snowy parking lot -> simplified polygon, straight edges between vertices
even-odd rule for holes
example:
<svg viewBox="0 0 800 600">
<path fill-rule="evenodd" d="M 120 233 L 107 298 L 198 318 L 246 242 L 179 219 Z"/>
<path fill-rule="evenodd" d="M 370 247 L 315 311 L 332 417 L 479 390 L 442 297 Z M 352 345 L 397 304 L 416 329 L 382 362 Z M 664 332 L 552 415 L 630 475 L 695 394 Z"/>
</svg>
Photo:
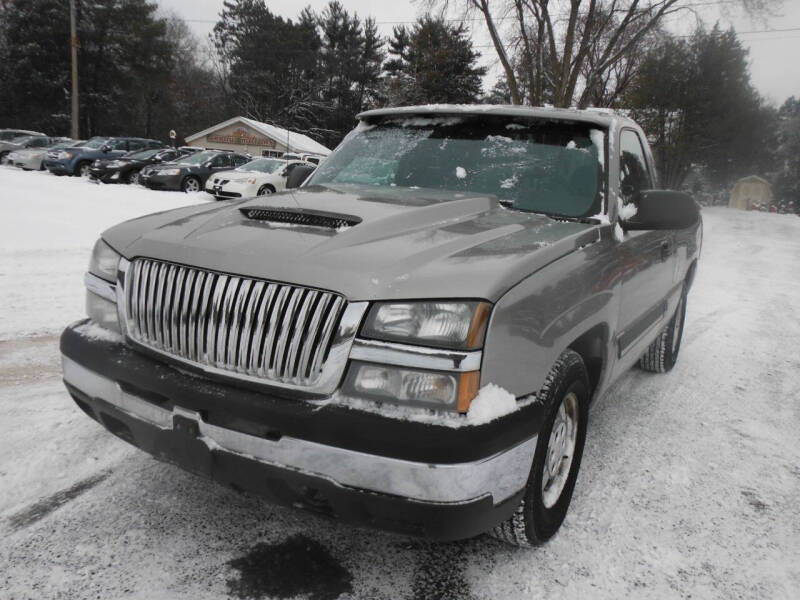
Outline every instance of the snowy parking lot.
<svg viewBox="0 0 800 600">
<path fill-rule="evenodd" d="M 705 238 L 697 280 L 690 295 L 684 340 L 678 365 L 666 376 L 633 370 L 593 406 L 583 462 L 570 512 L 558 536 L 538 549 L 518 550 L 485 536 L 459 543 L 433 544 L 386 533 L 351 528 L 305 512 L 272 506 L 159 462 L 118 440 L 78 410 L 60 381 L 58 335 L 63 326 L 83 316 L 83 276 L 92 245 L 103 229 L 123 219 L 210 199 L 206 194 L 155 192 L 129 186 L 92 185 L 84 180 L 0 169 L 0 598 L 257 598 L 331 600 L 338 598 L 400 599 L 667 598 L 800 598 L 800 279 L 800 217 L 737 211 L 725 208 L 704 208 Z"/>
</svg>

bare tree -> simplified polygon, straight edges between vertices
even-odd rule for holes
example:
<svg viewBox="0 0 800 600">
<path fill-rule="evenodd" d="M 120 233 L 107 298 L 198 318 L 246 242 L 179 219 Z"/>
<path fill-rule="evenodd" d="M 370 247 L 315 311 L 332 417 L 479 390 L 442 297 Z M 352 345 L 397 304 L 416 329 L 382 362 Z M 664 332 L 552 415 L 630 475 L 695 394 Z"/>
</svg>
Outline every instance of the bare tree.
<svg viewBox="0 0 800 600">
<path fill-rule="evenodd" d="M 428 7 L 461 8 L 465 17 L 477 14 L 484 23 L 505 74 L 512 103 L 541 104 L 546 95 L 557 107 L 584 106 L 597 101 L 607 104 L 620 95 L 633 75 L 642 46 L 668 16 L 681 12 L 690 12 L 707 3 L 699 0 L 424 0 Z M 756 14 L 783 0 L 729 0 L 752 14 Z M 504 37 L 497 22 L 513 23 Z M 520 71 L 524 72 L 527 89 L 522 89 Z"/>
</svg>

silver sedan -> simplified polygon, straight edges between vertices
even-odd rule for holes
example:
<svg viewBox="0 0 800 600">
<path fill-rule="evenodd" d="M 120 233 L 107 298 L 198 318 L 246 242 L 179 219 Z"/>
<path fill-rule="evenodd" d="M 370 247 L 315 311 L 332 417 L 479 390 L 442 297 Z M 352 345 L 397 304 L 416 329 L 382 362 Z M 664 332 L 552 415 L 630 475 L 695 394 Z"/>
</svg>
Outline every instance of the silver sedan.
<svg viewBox="0 0 800 600">
<path fill-rule="evenodd" d="M 8 154 L 6 158 L 9 165 L 21 168 L 24 170 L 43 170 L 43 161 L 48 151 L 51 150 L 77 146 L 81 144 L 71 140 L 66 140 L 44 148 L 27 148 L 14 151 Z"/>
</svg>

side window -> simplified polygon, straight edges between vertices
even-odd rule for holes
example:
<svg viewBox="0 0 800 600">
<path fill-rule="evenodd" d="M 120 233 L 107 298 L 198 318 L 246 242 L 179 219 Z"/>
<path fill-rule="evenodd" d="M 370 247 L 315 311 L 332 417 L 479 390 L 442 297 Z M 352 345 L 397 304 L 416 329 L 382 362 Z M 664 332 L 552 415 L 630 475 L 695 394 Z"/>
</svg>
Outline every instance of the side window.
<svg viewBox="0 0 800 600">
<path fill-rule="evenodd" d="M 247 163 L 250 162 L 250 159 L 244 156 L 240 155 L 235 155 L 233 158 L 233 163 L 235 167 L 238 167 Z"/>
<path fill-rule="evenodd" d="M 232 165 L 232 163 L 230 155 L 219 155 L 215 157 L 212 163 L 212 167 L 218 168 L 221 167 L 228 167 Z"/>
<path fill-rule="evenodd" d="M 129 150 L 133 151 L 142 149 L 145 147 L 145 143 L 143 141 L 139 140 L 130 140 L 129 143 Z"/>
<path fill-rule="evenodd" d="M 127 144 L 126 140 L 122 139 L 116 139 L 118 140 L 113 140 L 109 142 L 109 144 L 113 150 L 127 150 Z"/>
<path fill-rule="evenodd" d="M 620 191 L 625 203 L 631 201 L 636 194 L 644 190 L 652 189 L 653 185 L 648 170 L 644 152 L 641 142 L 637 133 L 631 130 L 622 130 L 620 137 Z"/>
<path fill-rule="evenodd" d="M 39 147 L 43 147 L 48 146 L 49 142 L 48 138 L 36 138 L 30 143 L 30 147 L 38 148 Z"/>
</svg>

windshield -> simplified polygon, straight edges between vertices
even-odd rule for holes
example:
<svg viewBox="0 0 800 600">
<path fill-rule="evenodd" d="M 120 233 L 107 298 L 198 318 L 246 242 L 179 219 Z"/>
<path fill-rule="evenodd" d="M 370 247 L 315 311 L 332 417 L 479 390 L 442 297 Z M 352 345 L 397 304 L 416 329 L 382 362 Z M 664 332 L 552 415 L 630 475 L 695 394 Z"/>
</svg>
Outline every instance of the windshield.
<svg viewBox="0 0 800 600">
<path fill-rule="evenodd" d="M 147 150 L 133 152 L 126 154 L 125 157 L 127 159 L 141 160 L 149 158 L 161 151 L 164 149 L 151 149 Z"/>
<path fill-rule="evenodd" d="M 180 164 L 192 165 L 196 165 L 201 164 L 210 159 L 218 155 L 218 152 L 210 151 L 203 151 L 184 157 L 177 161 Z"/>
<path fill-rule="evenodd" d="M 376 125 L 362 125 L 319 167 L 308 184 L 355 184 L 412 188 L 431 188 L 493 195 L 516 209 L 570 217 L 590 216 L 601 212 L 603 195 L 604 133 L 588 125 L 574 122 L 467 116 L 463 117 L 407 118 L 384 121 Z"/>
<path fill-rule="evenodd" d="M 21 133 L 17 131 L 0 131 L 0 140 L 7 141 L 20 137 Z"/>
<path fill-rule="evenodd" d="M 93 137 L 86 142 L 82 147 L 93 149 L 98 149 L 102 147 L 106 143 L 109 138 L 105 137 Z"/>
<path fill-rule="evenodd" d="M 61 143 L 54 144 L 48 147 L 50 150 L 66 148 L 72 147 L 76 147 L 81 145 L 81 143 L 67 142 L 59 142 Z"/>
<path fill-rule="evenodd" d="M 263 158 L 265 159 L 257 159 L 247 163 L 238 168 L 239 171 L 253 171 L 267 173 L 273 173 L 278 171 L 282 167 L 286 165 L 286 161 L 280 160 Z"/>
<path fill-rule="evenodd" d="M 13 138 L 11 141 L 12 145 L 13 144 L 23 145 L 31 141 L 36 138 L 34 136 L 24 135 L 26 136 L 21 136 Z"/>
</svg>

